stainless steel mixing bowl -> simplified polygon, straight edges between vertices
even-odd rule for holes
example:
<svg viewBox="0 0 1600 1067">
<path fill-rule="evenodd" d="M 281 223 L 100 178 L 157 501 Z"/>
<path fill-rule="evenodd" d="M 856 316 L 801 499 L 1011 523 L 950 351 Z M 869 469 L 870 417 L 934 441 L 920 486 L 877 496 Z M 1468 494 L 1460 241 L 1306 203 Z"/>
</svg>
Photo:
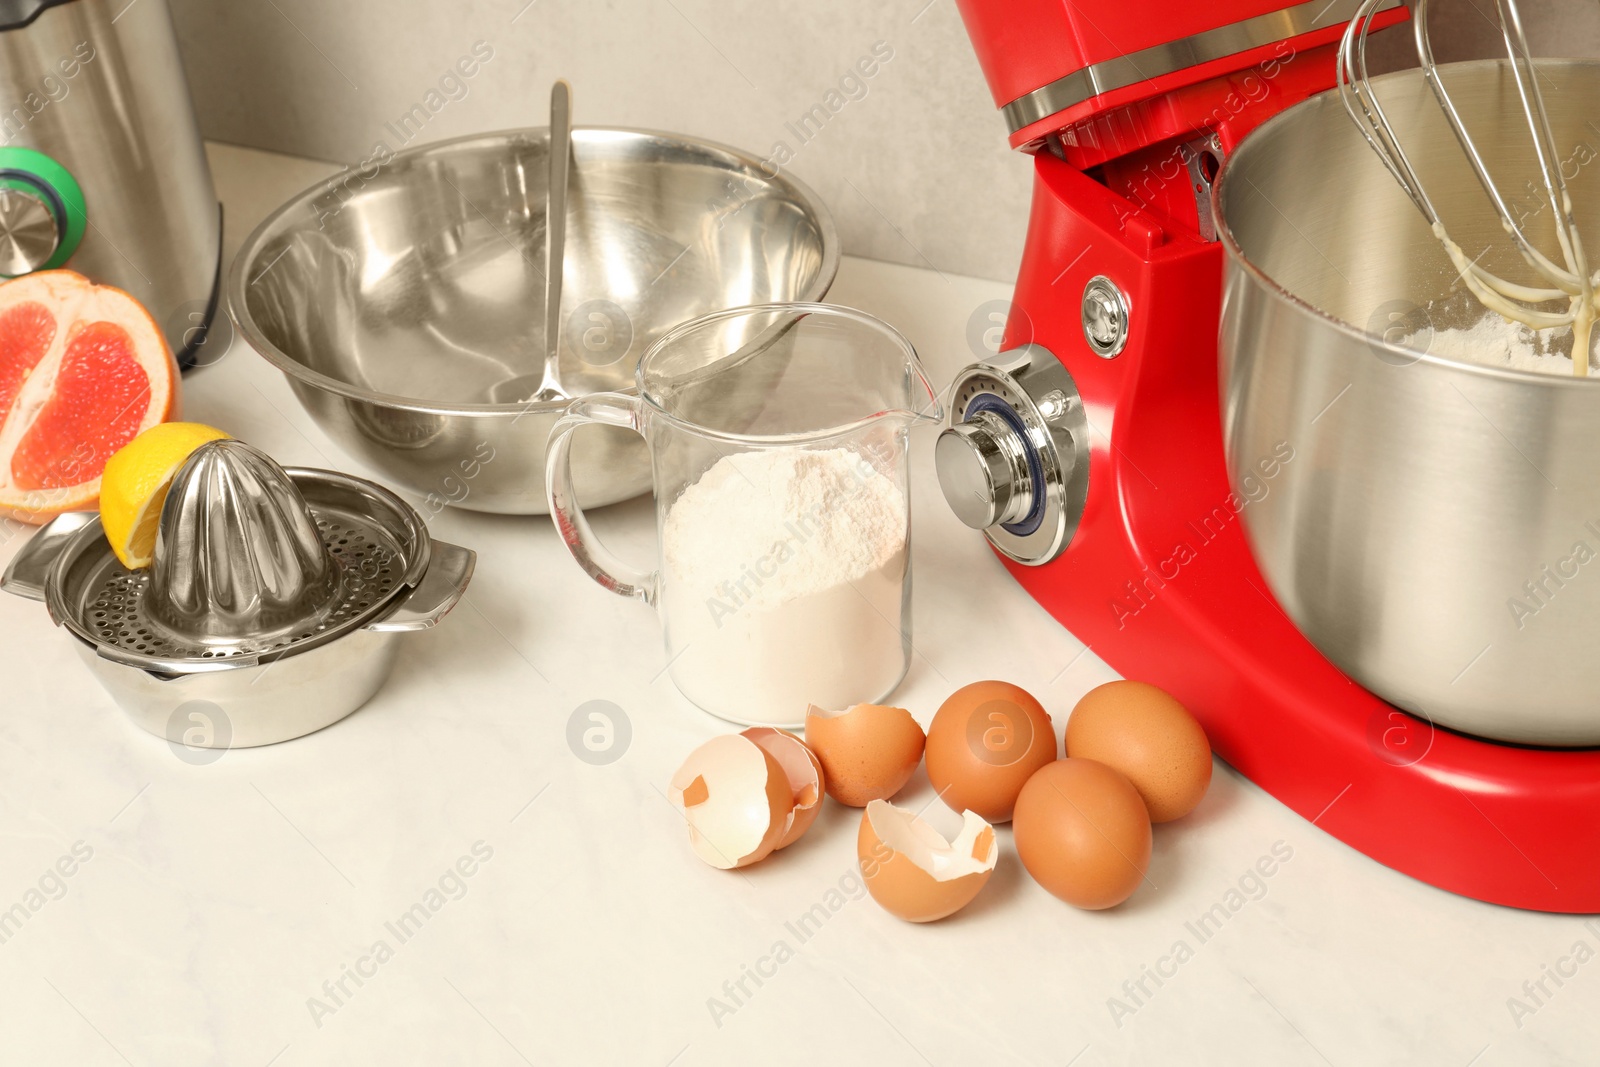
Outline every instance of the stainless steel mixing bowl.
<svg viewBox="0 0 1600 1067">
<path fill-rule="evenodd" d="M 1225 166 L 1214 196 L 1227 262 L 1221 343 L 1226 453 L 1255 557 L 1282 607 L 1317 647 L 1355 680 L 1396 705 L 1463 732 L 1509 741 L 1570 746 L 1600 743 L 1600 383 L 1457 363 L 1396 344 L 1419 329 L 1461 326 L 1483 313 L 1461 294 L 1454 268 L 1413 207 L 1362 141 L 1334 94 L 1323 94 L 1276 116 L 1246 139 Z M 1516 257 L 1419 74 L 1404 72 L 1374 80 L 1380 98 L 1451 233 L 1471 257 L 1490 247 L 1484 263 L 1518 281 L 1533 279 Z M 1536 175 L 1513 79 L 1501 63 L 1486 61 L 1440 68 L 1509 199 L 1537 213 L 1523 182 Z M 1600 132 L 1589 122 L 1600 91 L 1600 64 L 1541 60 L 1546 99 L 1581 230 L 1600 244 Z M 1286 447 L 1294 455 L 1269 482 L 1251 470 Z M 1547 218 L 1528 223 L 1553 253 Z"/>
<path fill-rule="evenodd" d="M 375 159 L 311 187 L 280 207 L 245 241 L 229 272 L 229 308 L 244 339 L 285 374 L 302 405 L 330 436 L 392 481 L 440 502 L 493 513 L 545 514 L 545 444 L 566 403 L 521 403 L 537 388 L 543 357 L 543 260 L 547 130 L 534 128 L 450 140 Z M 657 337 L 681 322 L 722 308 L 769 301 L 816 301 L 828 290 L 838 268 L 838 242 L 830 215 L 813 192 L 786 174 L 770 175 L 756 158 L 724 146 L 654 131 L 575 128 L 563 288 L 562 382 L 574 393 L 632 389 L 637 359 Z M 650 487 L 649 461 L 638 435 L 614 427 L 591 427 L 575 444 L 575 478 L 582 504 L 594 507 L 637 495 Z"/>
</svg>

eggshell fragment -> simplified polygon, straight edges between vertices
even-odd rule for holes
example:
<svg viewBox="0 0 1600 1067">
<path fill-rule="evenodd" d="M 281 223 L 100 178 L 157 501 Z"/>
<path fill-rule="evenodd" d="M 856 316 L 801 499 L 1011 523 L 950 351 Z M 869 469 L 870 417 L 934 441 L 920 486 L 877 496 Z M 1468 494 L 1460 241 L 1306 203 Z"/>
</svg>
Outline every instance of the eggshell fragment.
<svg viewBox="0 0 1600 1067">
<path fill-rule="evenodd" d="M 763 748 L 782 768 L 792 792 L 793 806 L 788 827 L 776 847 L 781 850 L 800 838 L 811 826 L 821 809 L 825 778 L 823 767 L 815 754 L 799 737 L 787 731 L 768 727 L 752 727 L 741 734 Z"/>
<path fill-rule="evenodd" d="M 964 812 L 962 830 L 953 841 L 947 841 L 931 825 L 911 812 L 875 799 L 866 805 L 858 834 L 858 854 L 865 883 L 873 898 L 889 912 L 909 922 L 931 922 L 947 917 L 970 903 L 988 881 L 998 860 L 999 849 L 992 826 L 971 811 Z"/>
<path fill-rule="evenodd" d="M 1027 780 L 1039 769 L 1057 759 L 1058 747 L 1051 717 L 1030 693 L 1011 683 L 990 680 L 973 683 L 956 690 L 938 709 L 928 731 L 926 750 L 928 777 L 946 805 L 956 810 L 970 809 L 991 822 L 1009 822 L 1018 796 Z"/>
<path fill-rule="evenodd" d="M 1096 761 L 1071 757 L 1049 764 L 1030 777 L 1017 800 L 1013 821 L 1014 842 L 1020 859 L 1033 878 L 1054 895 L 1078 907 L 1093 910 L 1115 907 L 1133 893 L 1143 879 L 1151 856 L 1152 830 L 1147 808 L 1135 787 L 1119 772 Z"/>
<path fill-rule="evenodd" d="M 1153 822 L 1166 822 L 1185 816 L 1197 806 L 1209 786 L 1213 771 L 1209 742 L 1199 723 L 1178 700 L 1152 684 L 1122 679 L 1099 686 L 1087 693 L 1073 710 L 1066 726 L 1067 755 L 1097 760 L 1122 772 L 1142 795 Z"/>
<path fill-rule="evenodd" d="M 680 809 L 688 825 L 691 845 L 696 855 L 715 868 L 732 869 L 755 863 L 776 849 L 791 825 L 794 794 L 783 768 L 761 745 L 741 735 L 726 735 L 711 739 L 692 752 L 670 781 L 669 800 Z"/>
<path fill-rule="evenodd" d="M 905 786 L 921 760 L 925 743 L 924 733 L 907 709 L 859 703 L 844 711 L 834 712 L 810 705 L 806 719 L 806 743 L 822 763 L 827 793 L 840 803 L 860 808 L 874 800 L 888 799 Z"/>
</svg>

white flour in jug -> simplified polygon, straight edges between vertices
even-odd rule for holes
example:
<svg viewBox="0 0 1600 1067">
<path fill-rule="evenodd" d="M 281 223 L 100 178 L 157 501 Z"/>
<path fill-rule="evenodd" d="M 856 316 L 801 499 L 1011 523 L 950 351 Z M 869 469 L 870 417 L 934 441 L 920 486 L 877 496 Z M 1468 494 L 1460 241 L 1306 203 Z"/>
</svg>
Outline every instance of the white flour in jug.
<svg viewBox="0 0 1600 1067">
<path fill-rule="evenodd" d="M 904 493 L 867 458 L 847 448 L 812 450 L 789 448 L 740 453 L 719 459 L 670 506 L 663 528 L 663 607 L 673 679 L 682 692 L 702 708 L 743 723 L 792 724 L 802 721 L 808 703 L 835 709 L 883 698 L 901 680 L 907 661 L 900 621 L 908 568 L 908 512 Z"/>
</svg>

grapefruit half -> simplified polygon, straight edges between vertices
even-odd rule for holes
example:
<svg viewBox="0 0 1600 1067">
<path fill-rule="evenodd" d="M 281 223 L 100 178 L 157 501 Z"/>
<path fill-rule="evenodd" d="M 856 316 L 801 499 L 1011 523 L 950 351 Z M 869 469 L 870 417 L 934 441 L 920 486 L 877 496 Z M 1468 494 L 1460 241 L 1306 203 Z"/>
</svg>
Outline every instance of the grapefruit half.
<svg viewBox="0 0 1600 1067">
<path fill-rule="evenodd" d="M 26 275 L 0 284 L 0 515 L 38 525 L 65 511 L 94 509 L 98 502 L 101 474 L 108 458 L 142 431 L 176 416 L 179 370 L 160 330 L 140 303 L 119 288 L 97 285 L 73 271 L 55 270 Z"/>
</svg>

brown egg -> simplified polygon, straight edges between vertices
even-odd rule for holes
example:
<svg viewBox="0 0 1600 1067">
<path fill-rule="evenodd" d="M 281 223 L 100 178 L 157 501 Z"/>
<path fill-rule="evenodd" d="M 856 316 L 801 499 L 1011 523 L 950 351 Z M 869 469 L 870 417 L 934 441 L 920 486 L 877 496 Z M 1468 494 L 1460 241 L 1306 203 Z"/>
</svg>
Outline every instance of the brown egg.
<svg viewBox="0 0 1600 1067">
<path fill-rule="evenodd" d="M 826 792 L 840 803 L 856 807 L 893 796 L 906 784 L 921 760 L 925 742 L 923 730 L 906 709 L 860 703 L 842 712 L 831 712 L 812 705 L 808 708 L 804 740 L 823 767 Z"/>
<path fill-rule="evenodd" d="M 935 715 L 928 732 L 926 752 L 929 779 L 945 804 L 957 811 L 969 809 L 991 823 L 1010 821 L 1017 798 L 1024 785 L 1038 769 L 1056 760 L 1058 752 L 1052 721 L 1038 701 L 1022 688 L 1002 681 L 983 681 L 961 687 L 946 700 Z"/>
<path fill-rule="evenodd" d="M 865 883 L 874 900 L 891 913 L 909 922 L 929 922 L 947 917 L 970 903 L 988 881 L 998 859 L 999 850 L 992 827 L 971 811 L 964 812 L 962 830 L 953 841 L 947 841 L 928 823 L 909 811 L 880 800 L 867 804 L 858 833 L 858 856 Z"/>
<path fill-rule="evenodd" d="M 1113 907 L 1129 897 L 1142 881 L 1151 855 L 1152 831 L 1149 816 L 1139 793 L 1122 773 L 1092 760 L 1068 757 L 1044 767 L 1027 782 L 1014 808 L 1013 835 L 1019 857 L 1034 879 L 1056 896 L 1080 908 L 1095 910 Z"/>
<path fill-rule="evenodd" d="M 754 742 L 768 753 L 784 772 L 793 794 L 793 807 L 788 827 L 776 845 L 779 850 L 797 841 L 810 827 L 820 812 L 825 780 L 823 768 L 816 756 L 799 737 L 785 730 L 767 727 L 754 727 L 742 731 L 742 736 Z"/>
<path fill-rule="evenodd" d="M 1209 742 L 1198 721 L 1174 698 L 1154 685 L 1121 679 L 1097 687 L 1083 697 L 1072 712 L 1065 729 L 1066 755 L 1099 761 L 1123 773 L 1144 799 L 1153 822 L 1166 822 L 1185 816 L 1197 806 L 1208 788 L 1213 769 Z"/>
</svg>

